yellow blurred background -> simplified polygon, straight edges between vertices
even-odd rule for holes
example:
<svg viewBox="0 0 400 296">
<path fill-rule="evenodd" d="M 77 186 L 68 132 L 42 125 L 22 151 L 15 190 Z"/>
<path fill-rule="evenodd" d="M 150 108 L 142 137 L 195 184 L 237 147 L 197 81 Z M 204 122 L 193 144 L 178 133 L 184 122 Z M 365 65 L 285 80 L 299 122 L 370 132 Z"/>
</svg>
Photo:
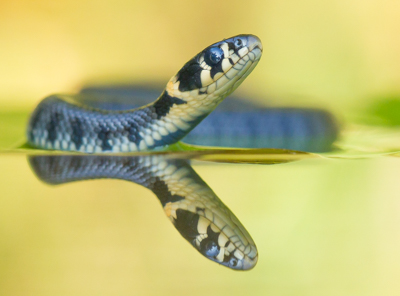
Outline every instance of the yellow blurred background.
<svg viewBox="0 0 400 296">
<path fill-rule="evenodd" d="M 134 184 L 115 180 L 83 182 L 53 187 L 42 184 L 30 170 L 24 155 L 9 154 L 0 155 L 0 179 L 2 185 L 0 209 L 0 295 L 11 295 L 239 295 L 352 295 L 397 295 L 400 290 L 398 278 L 400 274 L 399 181 L 400 158 L 363 156 L 362 160 L 313 159 L 274 166 L 226 165 L 205 165 L 195 162 L 195 168 L 203 179 L 233 211 L 250 231 L 259 248 L 260 260 L 256 268 L 249 273 L 234 273 L 202 258 L 183 240 L 165 217 L 159 203 L 151 192 Z M 84 84 L 159 82 L 164 83 L 182 67 L 185 62 L 209 44 L 237 34 L 250 33 L 260 36 L 264 46 L 263 59 L 237 92 L 275 106 L 310 106 L 327 108 L 337 114 L 356 112 L 378 100 L 400 95 L 400 0 L 352 0 L 184 1 L 100 1 L 0 0 L 0 148 L 17 147 L 16 141 L 23 138 L 28 112 L 47 94 L 65 92 L 77 92 Z M 377 152 L 399 150 L 398 133 L 392 137 L 396 145 L 381 140 L 382 130 L 373 129 L 374 135 L 359 129 L 345 148 L 378 146 Z M 392 118 L 400 118 L 399 105 Z"/>
<path fill-rule="evenodd" d="M 30 109 L 47 94 L 58 92 L 74 92 L 87 83 L 112 83 L 149 81 L 166 82 L 190 58 L 209 44 L 240 33 L 250 33 L 260 36 L 264 46 L 264 55 L 257 68 L 238 91 L 261 100 L 270 98 L 269 104 L 327 107 L 334 111 L 355 109 L 377 96 L 398 93 L 400 89 L 400 2 L 396 0 L 344 0 L 322 1 L 315 0 L 289 1 L 274 0 L 264 1 L 249 0 L 245 1 L 129 1 L 125 0 L 99 1 L 1 0 L 0 5 L 0 107 L 4 110 L 24 108 Z"/>
<path fill-rule="evenodd" d="M 158 200 L 151 191 L 134 183 L 118 180 L 94 180 L 51 186 L 39 181 L 30 168 L 24 155 L 0 155 L 0 174 L 0 179 L 3 183 L 0 204 L 0 295 L 50 295 L 175 295 L 213 296 L 238 295 L 263 296 L 267 295 L 354 296 L 395 296 L 400 294 L 400 248 L 399 190 L 400 159 L 396 157 L 355 160 L 330 160 L 317 158 L 278 165 L 208 164 L 194 161 L 192 166 L 200 176 L 235 214 L 255 240 L 259 253 L 259 261 L 253 270 L 244 272 L 232 271 L 204 258 L 179 235 L 165 215 Z"/>
</svg>

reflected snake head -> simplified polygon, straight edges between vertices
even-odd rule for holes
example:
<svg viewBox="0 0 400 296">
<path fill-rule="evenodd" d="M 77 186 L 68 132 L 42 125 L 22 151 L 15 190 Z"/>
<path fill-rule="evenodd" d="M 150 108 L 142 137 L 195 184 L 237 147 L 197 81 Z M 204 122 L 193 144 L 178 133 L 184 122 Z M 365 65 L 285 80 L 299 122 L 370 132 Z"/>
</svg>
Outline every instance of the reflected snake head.
<svg viewBox="0 0 400 296">
<path fill-rule="evenodd" d="M 170 217 L 176 228 L 184 238 L 196 248 L 202 255 L 211 260 L 232 269 L 239 270 L 248 270 L 253 268 L 257 264 L 258 254 L 255 244 L 246 230 L 229 209 L 224 206 L 219 209 L 212 209 L 196 207 L 196 213 L 191 212 L 190 210 L 178 209 L 174 211 L 173 217 Z M 224 215 L 218 215 L 220 210 L 224 211 Z M 222 218 L 229 216 L 229 221 Z M 168 211 L 168 204 L 166 209 Z"/>
</svg>

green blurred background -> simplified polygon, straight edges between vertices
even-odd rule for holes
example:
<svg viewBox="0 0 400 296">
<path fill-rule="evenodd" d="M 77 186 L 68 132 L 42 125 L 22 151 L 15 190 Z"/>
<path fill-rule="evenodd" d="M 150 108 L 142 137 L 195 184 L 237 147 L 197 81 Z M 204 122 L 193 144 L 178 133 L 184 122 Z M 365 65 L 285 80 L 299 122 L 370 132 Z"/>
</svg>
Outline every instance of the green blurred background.
<svg viewBox="0 0 400 296">
<path fill-rule="evenodd" d="M 99 1 L 1 0 L 0 5 L 0 105 L 2 109 L 31 108 L 42 98 L 51 93 L 77 91 L 84 83 L 157 81 L 165 83 L 184 63 L 201 49 L 216 41 L 241 33 L 250 33 L 260 36 L 264 46 L 263 58 L 254 72 L 238 91 L 260 100 L 272 97 L 271 104 L 327 107 L 333 111 L 356 110 L 377 97 L 398 93 L 400 88 L 400 2 L 396 0 L 344 0 L 322 1 L 315 0 L 221 1 L 131 1 L 125 0 Z"/>
</svg>

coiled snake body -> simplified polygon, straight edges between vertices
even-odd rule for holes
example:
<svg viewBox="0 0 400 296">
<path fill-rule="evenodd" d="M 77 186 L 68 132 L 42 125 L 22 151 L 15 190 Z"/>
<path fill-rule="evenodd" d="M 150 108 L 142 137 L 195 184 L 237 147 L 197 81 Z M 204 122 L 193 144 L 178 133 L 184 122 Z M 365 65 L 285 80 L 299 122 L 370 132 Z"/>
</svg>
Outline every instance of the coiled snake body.
<svg viewBox="0 0 400 296">
<path fill-rule="evenodd" d="M 254 35 L 239 35 L 213 44 L 202 51 L 185 64 L 181 70 L 169 81 L 165 89 L 157 100 L 153 103 L 133 110 L 117 111 L 98 109 L 80 103 L 77 96 L 71 95 L 54 95 L 46 98 L 37 106 L 30 119 L 27 132 L 28 143 L 38 148 L 73 151 L 78 151 L 87 153 L 102 152 L 126 152 L 147 150 L 175 143 L 184 137 L 188 133 L 218 105 L 222 100 L 236 89 L 251 72 L 257 64 L 262 55 L 262 46 L 260 40 Z"/>
</svg>

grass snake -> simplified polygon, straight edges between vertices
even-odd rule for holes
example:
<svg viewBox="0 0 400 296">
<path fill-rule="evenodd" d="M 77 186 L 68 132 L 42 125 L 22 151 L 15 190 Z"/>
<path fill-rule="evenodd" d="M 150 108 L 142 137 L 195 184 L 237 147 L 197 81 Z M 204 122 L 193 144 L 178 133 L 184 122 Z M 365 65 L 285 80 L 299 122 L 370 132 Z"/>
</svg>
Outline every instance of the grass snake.
<svg viewBox="0 0 400 296">
<path fill-rule="evenodd" d="M 245 80 L 260 60 L 262 53 L 261 41 L 254 35 L 239 35 L 210 45 L 188 61 L 176 75 L 172 77 L 156 101 L 137 108 L 131 108 L 132 92 L 127 91 L 128 105 L 117 110 L 108 104 L 109 95 L 102 106 L 98 100 L 106 91 L 99 89 L 85 89 L 77 95 L 59 94 L 46 97 L 32 113 L 27 130 L 28 143 L 37 148 L 88 153 L 117 152 L 130 152 L 148 150 L 176 143 L 188 134 L 188 139 L 196 144 L 214 144 L 206 139 L 207 133 L 215 132 L 208 139 L 213 138 L 223 144 L 224 136 L 228 135 L 233 146 L 242 146 L 231 137 L 237 136 L 237 129 L 230 128 L 236 124 L 251 127 L 242 129 L 241 137 L 266 131 L 269 125 L 265 118 L 284 122 L 283 129 L 290 133 L 307 135 L 300 138 L 303 144 L 307 142 L 310 128 L 298 128 L 300 122 L 308 126 L 318 126 L 309 133 L 321 135 L 329 134 L 329 145 L 336 136 L 336 130 L 330 116 L 324 112 L 309 110 L 299 112 L 293 109 L 258 113 L 251 109 L 249 115 L 225 114 L 205 126 L 197 139 L 195 130 L 192 137 L 190 132 Z M 167 215 L 181 234 L 186 239 L 201 253 L 208 258 L 233 269 L 245 270 L 253 268 L 258 258 L 257 249 L 251 237 L 235 216 L 184 160 L 165 159 L 159 154 L 144 157 L 96 156 L 37 156 L 30 159 L 31 166 L 41 179 L 50 184 L 57 184 L 85 179 L 110 178 L 128 180 L 142 185 L 153 191 L 159 199 Z M 316 149 L 325 149 L 325 142 Z M 269 136 L 276 131 L 267 131 Z M 242 111 L 248 107 L 239 107 Z"/>
<path fill-rule="evenodd" d="M 262 53 L 262 44 L 258 37 L 251 35 L 238 35 L 210 45 L 204 49 L 185 64 L 176 75 L 171 78 L 163 92 L 155 102 L 132 110 L 111 110 L 96 108 L 83 104 L 79 99 L 79 95 L 67 95 L 60 94 L 50 96 L 41 101 L 32 114 L 28 126 L 27 133 L 28 143 L 38 148 L 81 152 L 88 153 L 115 152 L 127 152 L 148 150 L 176 143 L 187 134 L 209 114 L 213 111 L 222 100 L 236 89 L 251 72 L 260 60 Z"/>
</svg>

